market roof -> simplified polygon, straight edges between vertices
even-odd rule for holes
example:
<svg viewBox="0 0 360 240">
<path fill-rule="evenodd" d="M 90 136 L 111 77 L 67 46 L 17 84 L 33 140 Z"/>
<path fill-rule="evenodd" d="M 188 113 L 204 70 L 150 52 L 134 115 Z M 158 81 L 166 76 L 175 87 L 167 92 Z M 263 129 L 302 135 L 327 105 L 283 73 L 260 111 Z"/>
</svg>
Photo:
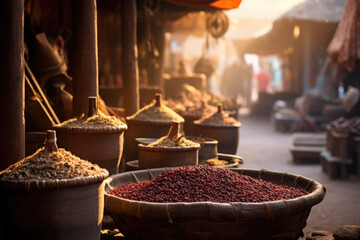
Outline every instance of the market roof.
<svg viewBox="0 0 360 240">
<path fill-rule="evenodd" d="M 315 24 L 335 25 L 340 21 L 346 1 L 342 0 L 306 0 L 306 1 L 295 6 L 274 21 L 271 30 L 264 34 L 258 37 L 233 41 L 237 49 L 241 53 L 251 53 L 263 55 L 268 55 L 281 53 L 293 45 L 296 39 L 293 37 L 294 31 L 294 27 L 297 25 L 301 25 L 305 23 L 313 22 Z"/>
<path fill-rule="evenodd" d="M 298 21 L 308 21 L 329 22 L 333 22 L 335 23 L 340 21 L 342 14 L 344 10 L 345 2 L 347 1 L 341 0 L 307 0 L 295 6 L 281 16 L 279 17 L 278 21 L 285 19 L 292 19 Z"/>
</svg>

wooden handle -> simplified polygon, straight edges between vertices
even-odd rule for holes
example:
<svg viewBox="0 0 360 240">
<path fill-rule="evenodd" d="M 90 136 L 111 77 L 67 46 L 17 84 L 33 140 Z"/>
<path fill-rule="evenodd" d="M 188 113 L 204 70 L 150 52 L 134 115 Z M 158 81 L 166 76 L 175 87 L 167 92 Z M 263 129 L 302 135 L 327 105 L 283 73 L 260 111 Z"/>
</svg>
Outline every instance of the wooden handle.
<svg viewBox="0 0 360 240">
<path fill-rule="evenodd" d="M 217 106 L 218 109 L 217 112 L 220 113 L 223 111 L 223 106 L 220 102 Z"/>
<path fill-rule="evenodd" d="M 90 96 L 92 97 L 88 97 L 89 102 L 88 117 L 91 117 L 98 114 L 97 99 L 97 97 Z"/>
<path fill-rule="evenodd" d="M 160 93 L 156 93 L 155 96 L 155 101 L 156 99 L 155 106 L 159 106 L 157 107 L 161 106 L 161 94 Z"/>
<path fill-rule="evenodd" d="M 205 109 L 207 106 L 207 102 L 204 100 L 202 100 L 201 103 L 201 107 Z"/>
<path fill-rule="evenodd" d="M 45 141 L 45 150 L 49 153 L 56 152 L 58 149 L 57 143 L 56 132 L 55 130 L 47 130 L 47 139 Z"/>
<path fill-rule="evenodd" d="M 168 133 L 167 137 L 171 139 L 177 139 L 180 135 L 180 122 L 178 121 L 173 121 L 170 129 Z"/>
</svg>

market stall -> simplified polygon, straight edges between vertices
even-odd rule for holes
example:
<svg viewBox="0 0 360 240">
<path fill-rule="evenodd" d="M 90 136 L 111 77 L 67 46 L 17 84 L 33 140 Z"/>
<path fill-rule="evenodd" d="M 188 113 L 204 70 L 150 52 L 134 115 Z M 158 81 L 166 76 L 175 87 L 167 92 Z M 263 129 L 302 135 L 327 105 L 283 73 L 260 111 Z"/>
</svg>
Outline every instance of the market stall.
<svg viewBox="0 0 360 240">
<path fill-rule="evenodd" d="M 162 103 L 161 94 L 156 94 L 154 101 L 140 109 L 137 45 L 137 16 L 139 3 L 149 4 L 148 1 L 125 0 L 120 3 L 109 2 L 108 8 L 120 6 L 121 18 L 121 58 L 124 110 L 117 112 L 106 105 L 99 96 L 97 5 L 96 0 L 84 0 L 68 2 L 58 1 L 58 5 L 48 1 L 7 1 L 2 2 L 0 24 L 7 32 L 0 37 L 1 62 L 4 75 L 0 82 L 4 88 L 2 115 L 0 124 L 2 135 L 0 184 L 1 192 L 0 239 L 95 239 L 115 237 L 101 230 L 113 223 L 124 234 L 126 239 L 160 239 L 164 238 L 187 239 L 297 239 L 301 236 L 312 207 L 322 201 L 326 191 L 325 186 L 316 181 L 299 175 L 261 169 L 257 170 L 237 168 L 226 169 L 224 165 L 199 164 L 199 148 L 206 145 L 199 138 L 210 136 L 216 140 L 220 153 L 213 147 L 215 161 L 231 156 L 238 159 L 235 166 L 242 163 L 242 157 L 233 156 L 237 151 L 241 123 L 224 106 L 225 102 L 213 95 L 200 95 L 209 97 L 208 102 L 217 106 L 217 111 L 201 116 L 194 124 L 195 140 L 185 136 L 182 128 L 183 118 Z M 46 138 L 34 153 L 25 157 L 25 129 L 29 127 L 29 111 L 24 111 L 25 93 L 39 97 L 39 113 L 52 123 L 46 133 Z M 241 1 L 177 1 L 159 1 L 165 12 L 179 8 L 180 15 L 190 11 L 213 11 L 238 7 Z M 147 170 L 130 171 L 119 173 L 123 153 L 129 153 L 128 144 L 138 136 L 160 126 L 162 133 L 156 140 L 148 144 L 135 144 L 139 151 L 139 167 Z M 40 41 L 52 55 L 61 59 L 55 67 L 56 74 L 40 74 L 54 69 L 37 69 L 31 60 L 38 52 L 33 49 Z M 32 20 L 30 29 L 34 35 L 26 39 L 28 66 L 24 57 L 24 24 L 24 13 Z M 58 103 L 67 103 L 63 107 L 71 107 L 71 119 L 64 121 L 56 116 Z M 29 68 L 26 72 L 30 77 L 33 69 L 34 78 L 25 82 L 25 66 Z M 68 60 L 72 80 L 67 74 L 63 67 Z M 51 13 L 57 9 L 57 18 L 43 13 L 44 8 Z M 211 26 L 216 36 L 218 15 Z M 49 98 L 50 90 L 55 94 L 59 94 L 60 98 Z M 47 37 L 35 27 L 47 29 Z M 44 119 L 32 115 L 32 121 Z M 69 25 L 71 36 L 66 42 Z M 61 25 L 59 31 L 50 31 Z M 126 134 L 135 131 L 137 136 Z M 26 100 L 25 110 L 30 105 Z M 160 134 L 158 130 L 150 134 Z M 34 123 L 32 130 L 37 130 Z"/>
</svg>

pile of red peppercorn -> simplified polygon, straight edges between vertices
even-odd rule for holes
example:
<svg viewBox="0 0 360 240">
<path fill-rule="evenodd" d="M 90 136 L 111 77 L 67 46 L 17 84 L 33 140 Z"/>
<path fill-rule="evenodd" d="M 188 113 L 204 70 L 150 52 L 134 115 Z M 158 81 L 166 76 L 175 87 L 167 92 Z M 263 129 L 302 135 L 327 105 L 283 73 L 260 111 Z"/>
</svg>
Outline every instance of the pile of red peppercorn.
<svg viewBox="0 0 360 240">
<path fill-rule="evenodd" d="M 127 184 L 110 191 L 109 194 L 120 197 L 132 200 L 151 202 L 200 202 L 207 201 L 223 203 L 236 202 L 257 202 L 272 201 L 284 199 L 291 199 L 308 194 L 305 190 L 276 185 L 265 181 L 240 174 L 229 170 L 208 166 L 197 165 L 199 166 L 186 166 L 166 171 L 150 181 L 144 182 Z"/>
</svg>

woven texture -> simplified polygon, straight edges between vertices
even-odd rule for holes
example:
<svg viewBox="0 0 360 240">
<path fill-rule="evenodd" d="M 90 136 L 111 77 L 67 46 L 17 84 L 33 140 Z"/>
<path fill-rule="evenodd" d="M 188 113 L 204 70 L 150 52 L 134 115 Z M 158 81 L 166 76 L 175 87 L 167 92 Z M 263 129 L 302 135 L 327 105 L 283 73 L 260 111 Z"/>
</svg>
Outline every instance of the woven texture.
<svg viewBox="0 0 360 240">
<path fill-rule="evenodd" d="M 105 180 L 105 209 L 111 214 L 123 234 L 131 239 L 276 239 L 280 240 L 297 239 L 302 235 L 302 230 L 306 224 L 306 220 L 312 207 L 322 201 L 326 190 L 324 186 L 313 180 L 297 175 L 266 170 L 234 169 L 230 170 L 246 175 L 274 183 L 307 190 L 309 194 L 295 199 L 258 203 L 218 203 L 208 202 L 186 203 L 156 203 L 133 201 L 117 197 L 107 194 L 108 191 L 124 184 L 150 180 L 166 170 L 166 168 L 158 168 L 160 169 L 142 170 L 114 175 Z"/>
<path fill-rule="evenodd" d="M 37 180 L 4 180 L 0 181 L 0 186 L 13 189 L 25 189 L 28 191 L 36 190 L 55 189 L 72 187 L 88 185 L 96 183 L 100 183 L 109 176 L 109 173 L 105 168 L 102 173 L 98 175 L 67 179 L 59 179 Z"/>
<path fill-rule="evenodd" d="M 103 126 L 99 127 L 99 126 L 96 127 L 92 126 L 80 128 L 71 127 L 57 126 L 56 125 L 52 127 L 52 128 L 58 132 L 71 133 L 75 133 L 79 134 L 86 133 L 118 133 L 126 131 L 128 127 L 127 126 L 126 124 L 122 124 L 124 125 L 116 126 Z"/>
</svg>

